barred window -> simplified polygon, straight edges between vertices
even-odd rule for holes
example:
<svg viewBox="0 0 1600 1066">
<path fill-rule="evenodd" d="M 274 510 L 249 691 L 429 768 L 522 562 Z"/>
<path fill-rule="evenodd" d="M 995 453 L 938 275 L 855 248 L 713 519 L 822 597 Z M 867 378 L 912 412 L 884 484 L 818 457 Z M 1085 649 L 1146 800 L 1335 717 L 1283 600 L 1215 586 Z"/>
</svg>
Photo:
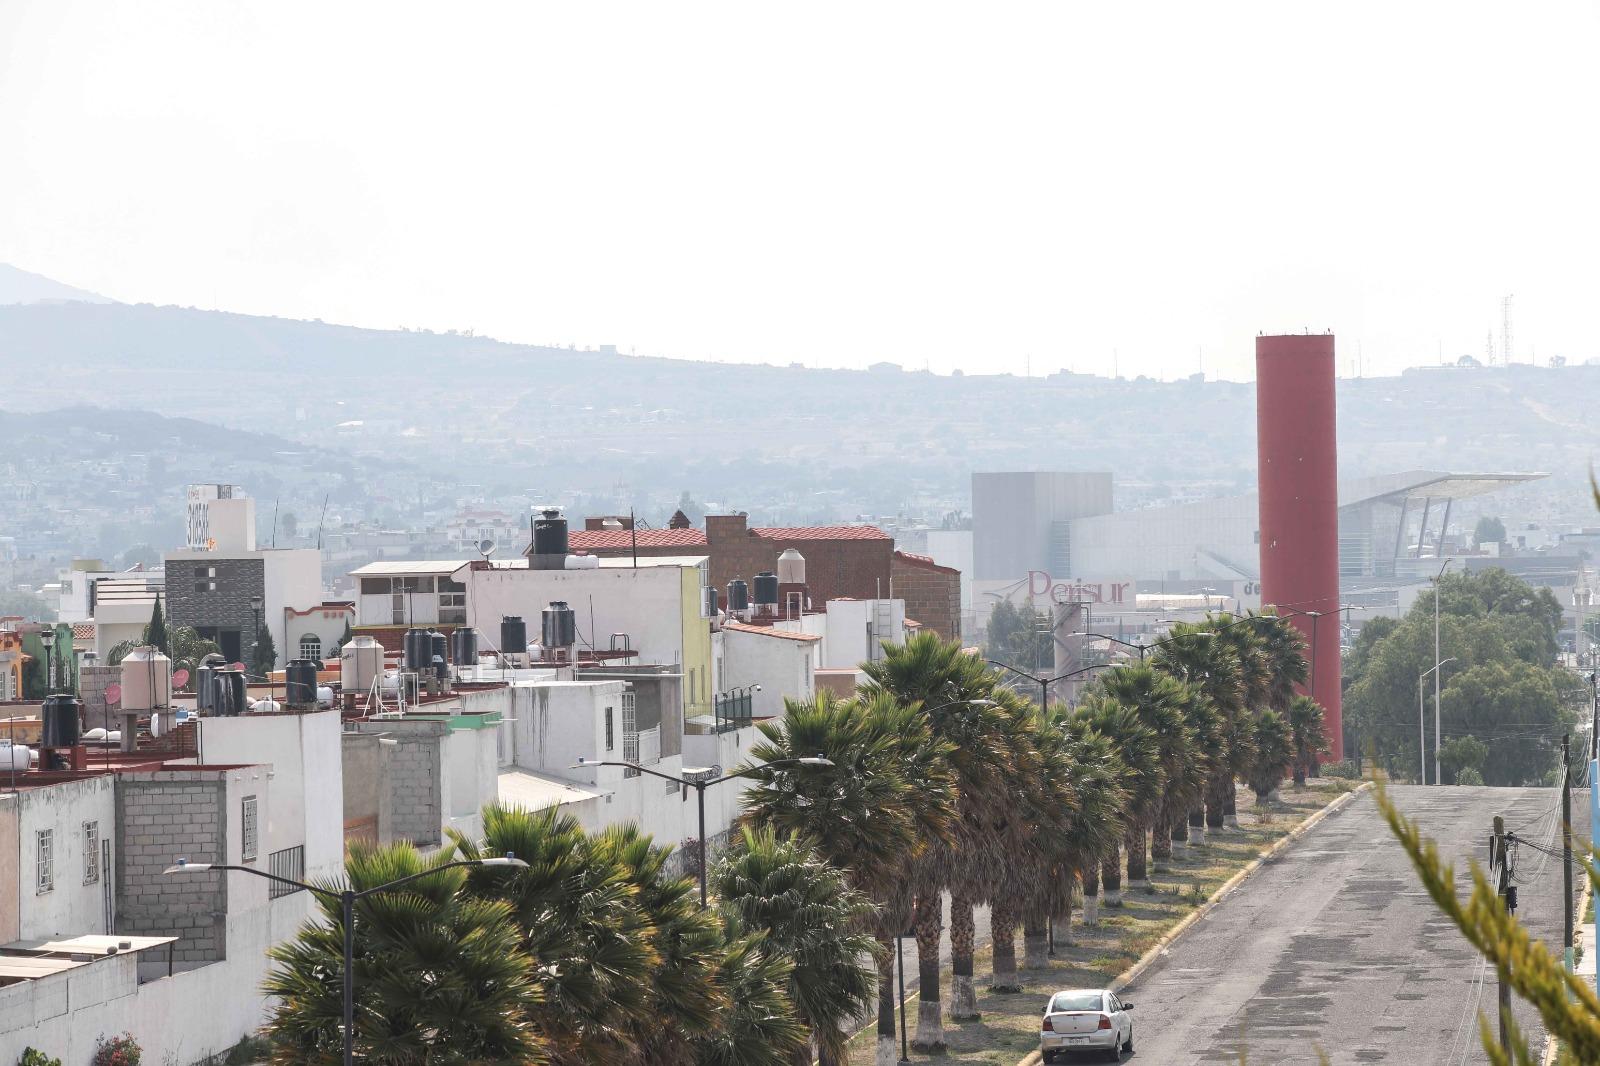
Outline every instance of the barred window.
<svg viewBox="0 0 1600 1066">
<path fill-rule="evenodd" d="M 241 832 L 242 848 L 242 862 L 252 862 L 257 858 L 258 841 L 257 796 L 246 796 L 242 803 L 242 828 Z"/>
<path fill-rule="evenodd" d="M 53 865 L 53 829 L 36 831 L 36 859 L 37 867 L 36 890 L 40 894 L 52 891 L 54 886 Z"/>
<path fill-rule="evenodd" d="M 100 834 L 97 821 L 83 822 L 84 852 L 84 884 L 93 884 L 99 880 L 100 866 Z"/>
<path fill-rule="evenodd" d="M 304 634 L 299 641 L 299 657 L 305 659 L 320 660 L 322 656 L 322 644 L 319 634 Z"/>
</svg>

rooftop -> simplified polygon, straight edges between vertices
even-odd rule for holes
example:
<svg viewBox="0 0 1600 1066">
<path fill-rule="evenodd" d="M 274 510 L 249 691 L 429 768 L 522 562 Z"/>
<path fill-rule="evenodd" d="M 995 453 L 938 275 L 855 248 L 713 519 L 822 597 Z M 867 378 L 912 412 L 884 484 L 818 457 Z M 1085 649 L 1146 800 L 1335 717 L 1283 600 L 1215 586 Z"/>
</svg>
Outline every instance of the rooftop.
<svg viewBox="0 0 1600 1066">
<path fill-rule="evenodd" d="M 823 640 L 820 635 L 803 633 L 780 629 L 769 626 L 756 625 L 733 621 L 725 621 L 722 628 L 726 631 L 745 632 L 805 643 L 811 643 Z"/>
</svg>

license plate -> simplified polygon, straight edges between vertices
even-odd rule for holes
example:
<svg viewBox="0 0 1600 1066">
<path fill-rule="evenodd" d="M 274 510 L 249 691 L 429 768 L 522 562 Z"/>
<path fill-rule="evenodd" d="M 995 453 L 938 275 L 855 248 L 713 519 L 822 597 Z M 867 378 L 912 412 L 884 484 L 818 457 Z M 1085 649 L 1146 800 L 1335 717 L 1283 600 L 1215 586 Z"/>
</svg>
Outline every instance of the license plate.
<svg viewBox="0 0 1600 1066">
<path fill-rule="evenodd" d="M 1088 1036 L 1068 1036 L 1067 1041 L 1073 1043 L 1078 1043 L 1087 1042 L 1089 1038 Z"/>
</svg>

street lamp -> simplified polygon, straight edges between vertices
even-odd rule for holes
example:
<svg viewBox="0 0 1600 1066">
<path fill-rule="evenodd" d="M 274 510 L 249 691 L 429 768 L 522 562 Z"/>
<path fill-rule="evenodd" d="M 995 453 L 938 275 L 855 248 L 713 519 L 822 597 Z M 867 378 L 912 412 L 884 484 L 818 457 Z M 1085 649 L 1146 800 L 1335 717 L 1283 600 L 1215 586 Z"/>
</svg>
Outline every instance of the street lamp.
<svg viewBox="0 0 1600 1066">
<path fill-rule="evenodd" d="M 252 665 L 260 669 L 260 659 L 258 646 L 261 633 L 261 620 L 263 608 L 263 598 L 258 595 L 251 598 L 251 605 L 254 617 L 254 629 L 252 633 L 251 652 Z M 267 664 L 267 670 L 271 669 L 272 664 Z"/>
<path fill-rule="evenodd" d="M 697 790 L 699 882 L 701 909 L 705 909 L 708 901 L 707 880 L 705 814 L 705 788 L 736 778 L 747 776 L 757 771 L 791 764 L 816 767 L 830 767 L 836 764 L 819 754 L 811 757 L 797 757 L 776 760 L 718 776 L 710 769 L 693 769 L 684 771 L 680 776 L 664 773 L 631 761 L 621 760 L 588 760 L 582 757 L 568 769 L 582 769 L 605 766 L 622 767 L 665 780 L 693 787 Z"/>
<path fill-rule="evenodd" d="M 510 868 L 526 868 L 527 863 L 508 852 L 505 856 L 449 862 L 428 870 L 360 891 L 349 889 L 335 891 L 241 865 L 206 863 L 192 863 L 182 857 L 161 872 L 165 875 L 210 871 L 239 871 L 292 887 L 309 891 L 321 897 L 340 902 L 343 925 L 343 1060 L 345 1066 L 353 1065 L 354 989 L 353 959 L 354 951 L 353 928 L 355 902 L 451 868 L 474 866 Z"/>
<path fill-rule="evenodd" d="M 1437 682 L 1442 673 L 1442 666 L 1457 660 L 1453 657 L 1438 662 L 1431 668 L 1420 675 L 1418 681 L 1419 721 L 1419 755 L 1421 762 L 1422 783 L 1427 784 L 1426 765 L 1426 751 L 1423 683 L 1430 674 L 1434 674 L 1436 682 L 1434 765 L 1434 784 L 1440 784 L 1439 757 L 1439 746 L 1440 714 Z"/>
<path fill-rule="evenodd" d="M 46 696 L 53 694 L 55 685 L 54 674 L 54 668 L 55 662 L 53 649 L 56 639 L 56 633 L 53 626 L 40 631 L 40 640 L 45 653 L 46 664 Z"/>
<path fill-rule="evenodd" d="M 1059 681 L 1068 679 L 1097 669 L 1114 667 L 1114 663 L 1104 663 L 1096 664 L 1049 678 L 1039 677 L 997 660 L 985 659 L 986 663 L 1001 668 L 1041 686 L 1041 709 L 1047 708 L 1049 686 Z"/>
<path fill-rule="evenodd" d="M 1119 638 L 1099 633 L 1088 633 L 1084 636 L 1106 640 L 1119 645 L 1138 650 L 1141 664 L 1145 663 L 1145 657 L 1148 650 L 1160 647 L 1173 642 L 1184 636 L 1207 636 L 1211 634 L 1204 632 L 1198 632 L 1164 639 L 1150 644 L 1130 642 Z"/>
</svg>

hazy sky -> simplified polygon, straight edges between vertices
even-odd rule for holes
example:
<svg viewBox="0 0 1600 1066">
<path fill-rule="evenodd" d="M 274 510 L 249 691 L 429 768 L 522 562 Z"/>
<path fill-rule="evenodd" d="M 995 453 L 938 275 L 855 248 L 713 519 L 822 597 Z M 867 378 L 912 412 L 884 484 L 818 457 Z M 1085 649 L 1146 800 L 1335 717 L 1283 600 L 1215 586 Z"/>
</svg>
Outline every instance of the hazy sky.
<svg viewBox="0 0 1600 1066">
<path fill-rule="evenodd" d="M 1334 328 L 1344 373 L 1360 351 L 1369 374 L 1483 350 L 1511 292 L 1515 358 L 1600 357 L 1599 5 L 1583 3 L 1129 3 L 970 4 L 353 3 L 0 0 L 0 260 L 114 297 L 389 327 L 470 328 L 514 341 L 616 345 L 665 355 L 857 366 L 883 359 L 945 371 L 1097 370 L 1172 376 L 1196 371 L 1248 377 L 1256 332 Z"/>
</svg>

